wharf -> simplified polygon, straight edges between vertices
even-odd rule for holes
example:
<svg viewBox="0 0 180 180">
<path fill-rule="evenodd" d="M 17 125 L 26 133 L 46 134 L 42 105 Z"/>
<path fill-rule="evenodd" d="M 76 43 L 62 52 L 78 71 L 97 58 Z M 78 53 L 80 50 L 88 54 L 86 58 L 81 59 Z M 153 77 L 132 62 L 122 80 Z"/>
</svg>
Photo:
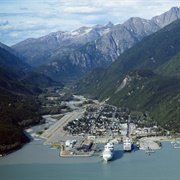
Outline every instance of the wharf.
<svg viewBox="0 0 180 180">
<path fill-rule="evenodd" d="M 77 142 L 73 147 L 65 146 L 65 145 L 64 143 L 61 147 L 60 154 L 58 154 L 62 157 L 89 157 L 93 155 L 96 148 L 96 143 L 95 145 L 92 141 L 86 140 L 81 141 L 83 142 Z"/>
<path fill-rule="evenodd" d="M 83 153 L 73 153 L 69 151 L 67 151 L 61 150 L 60 152 L 60 156 L 63 157 L 89 157 L 93 156 L 93 153 L 95 152 Z"/>
</svg>

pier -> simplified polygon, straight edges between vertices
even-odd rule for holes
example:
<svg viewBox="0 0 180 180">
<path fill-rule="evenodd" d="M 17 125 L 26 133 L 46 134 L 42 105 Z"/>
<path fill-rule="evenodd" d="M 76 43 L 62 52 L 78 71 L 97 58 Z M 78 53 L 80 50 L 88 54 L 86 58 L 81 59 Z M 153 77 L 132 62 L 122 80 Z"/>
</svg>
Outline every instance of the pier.
<svg viewBox="0 0 180 180">
<path fill-rule="evenodd" d="M 75 143 L 71 145 L 66 145 L 66 144 L 65 142 L 62 146 L 61 144 L 60 156 L 63 157 L 89 157 L 93 155 L 96 150 L 96 144 L 89 140 L 85 140 L 87 141 L 83 141 Z"/>
</svg>

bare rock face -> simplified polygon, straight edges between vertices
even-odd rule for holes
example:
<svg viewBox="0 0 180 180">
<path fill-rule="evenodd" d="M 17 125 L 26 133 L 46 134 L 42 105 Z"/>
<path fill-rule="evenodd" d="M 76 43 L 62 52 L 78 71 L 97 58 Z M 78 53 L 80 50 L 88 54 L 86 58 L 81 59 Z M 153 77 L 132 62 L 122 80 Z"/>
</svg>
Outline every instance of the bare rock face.
<svg viewBox="0 0 180 180">
<path fill-rule="evenodd" d="M 60 59 L 62 57 L 76 50 L 82 46 L 87 43 L 95 40 L 98 39 L 104 35 L 109 32 L 114 25 L 110 22 L 106 25 L 97 25 L 93 27 L 82 27 L 74 31 L 70 32 L 64 31 L 60 31 L 46 35 L 37 39 L 30 38 L 17 44 L 12 46 L 12 48 L 21 53 L 28 60 L 26 60 L 30 65 L 35 66 L 39 66 L 43 64 L 45 64 L 54 60 Z"/>
<path fill-rule="evenodd" d="M 170 10 L 162 14 L 163 15 L 153 17 L 151 20 L 152 21 L 157 24 L 160 28 L 162 28 L 174 21 L 180 18 L 180 8 L 176 7 L 172 7 Z"/>
</svg>

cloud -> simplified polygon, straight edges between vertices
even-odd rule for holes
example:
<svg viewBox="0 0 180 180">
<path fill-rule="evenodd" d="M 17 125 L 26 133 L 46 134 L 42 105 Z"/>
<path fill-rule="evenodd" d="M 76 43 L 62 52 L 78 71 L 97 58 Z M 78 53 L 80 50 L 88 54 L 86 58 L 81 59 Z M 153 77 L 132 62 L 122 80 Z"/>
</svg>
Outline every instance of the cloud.
<svg viewBox="0 0 180 180">
<path fill-rule="evenodd" d="M 20 10 L 25 11 L 29 10 L 29 8 L 21 7 L 20 6 Z"/>
<path fill-rule="evenodd" d="M 25 0 L 22 1 L 18 0 L 14 0 L 9 3 L 9 1 L 5 1 L 1 2 L 0 11 L 0 41 L 6 44 L 11 45 L 30 37 L 34 37 L 36 38 L 58 30 L 66 30 L 71 31 L 76 29 L 82 26 L 92 26 L 96 24 L 105 24 L 110 21 L 116 24 L 121 23 L 134 16 L 149 19 L 156 15 L 159 15 L 164 12 L 169 10 L 173 6 L 179 6 L 179 0 L 151 0 L 149 1 L 143 0 L 79 0 L 74 1 L 74 0 Z"/>
<path fill-rule="evenodd" d="M 76 13 L 74 14 L 81 13 L 86 13 L 84 14 L 91 13 L 95 13 L 101 10 L 100 8 L 84 6 L 78 6 L 74 7 L 67 7 L 63 10 L 68 13 L 68 12 L 71 13 Z"/>
</svg>

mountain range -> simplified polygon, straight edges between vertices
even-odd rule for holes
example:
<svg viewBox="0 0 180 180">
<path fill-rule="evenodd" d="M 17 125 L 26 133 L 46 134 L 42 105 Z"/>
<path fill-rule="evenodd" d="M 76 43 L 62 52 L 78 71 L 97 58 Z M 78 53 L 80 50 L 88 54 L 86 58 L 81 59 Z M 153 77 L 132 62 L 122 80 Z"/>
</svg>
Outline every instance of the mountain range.
<svg viewBox="0 0 180 180">
<path fill-rule="evenodd" d="M 78 78 L 93 69 L 99 67 L 107 67 L 119 57 L 123 52 L 142 40 L 145 37 L 159 30 L 169 24 L 175 20 L 180 18 L 180 8 L 174 7 L 169 10 L 161 15 L 153 17 L 151 20 L 148 20 L 136 17 L 132 17 L 122 24 L 114 25 L 110 23 L 104 26 L 98 25 L 90 28 L 84 27 L 81 28 L 72 32 L 64 32 L 60 31 L 56 33 L 52 33 L 43 37 L 36 39 L 28 39 L 24 41 L 12 46 L 13 49 L 22 54 L 22 56 L 26 58 L 26 62 L 34 66 L 38 66 L 44 64 L 36 70 L 56 80 L 63 80 L 67 79 Z"/>
<path fill-rule="evenodd" d="M 78 29 L 71 32 L 64 31 L 60 31 L 48 34 L 48 35 L 38 38 L 39 39 L 30 38 L 12 46 L 12 48 L 21 53 L 25 58 L 27 63 L 33 66 L 39 66 L 60 58 L 76 50 L 82 46 L 87 43 L 95 40 L 98 39 L 111 30 L 114 25 L 110 22 L 106 25 L 97 25 L 93 27 L 82 27 Z"/>
</svg>

